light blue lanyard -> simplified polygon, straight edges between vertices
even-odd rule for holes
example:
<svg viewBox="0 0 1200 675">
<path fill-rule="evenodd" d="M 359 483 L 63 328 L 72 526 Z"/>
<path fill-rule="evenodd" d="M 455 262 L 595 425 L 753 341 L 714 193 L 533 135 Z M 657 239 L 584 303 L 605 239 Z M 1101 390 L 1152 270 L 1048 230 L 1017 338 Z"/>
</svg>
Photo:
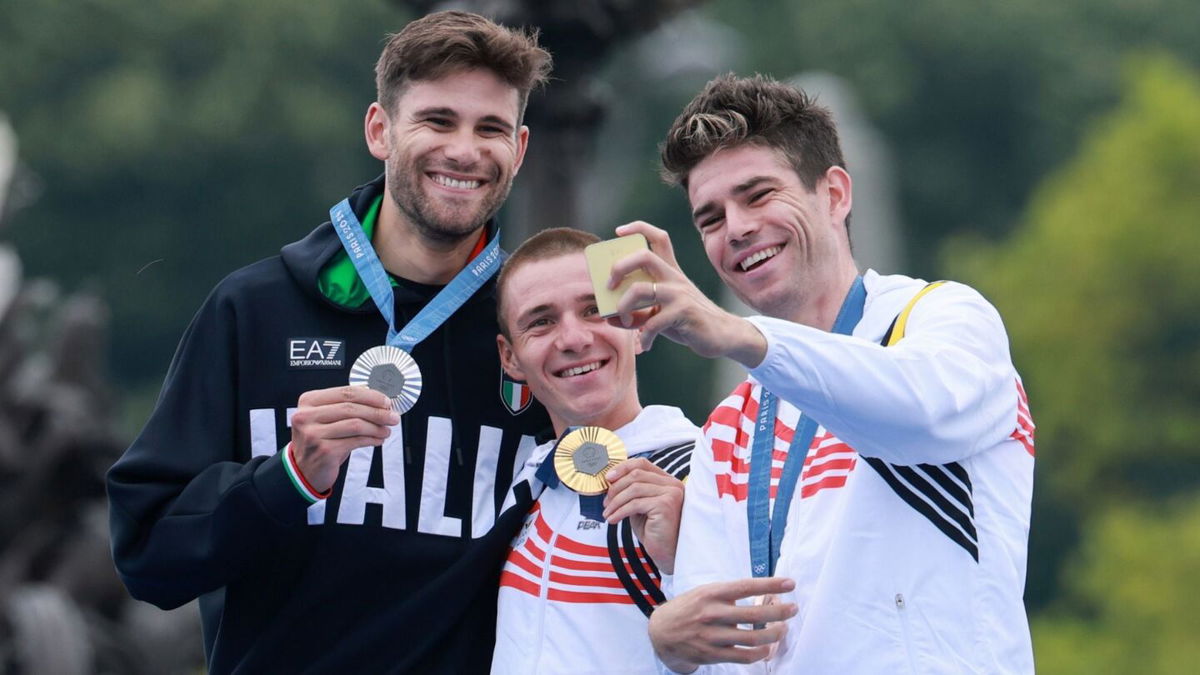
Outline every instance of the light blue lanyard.
<svg viewBox="0 0 1200 675">
<path fill-rule="evenodd" d="M 349 199 L 344 199 L 330 209 L 331 220 L 345 250 L 377 307 L 388 323 L 387 344 L 398 347 L 408 352 L 433 332 L 497 272 L 504 258 L 499 247 L 499 227 L 481 254 L 467 264 L 410 322 L 398 331 L 395 326 L 392 288 L 388 275 L 349 204 Z"/>
<path fill-rule="evenodd" d="M 774 576 L 786 525 L 790 504 L 818 423 L 805 414 L 801 415 L 788 451 L 779 483 L 773 511 L 770 506 L 770 489 L 777 409 L 777 398 L 763 386 L 761 393 L 751 449 L 751 460 L 747 503 L 752 575 L 756 577 Z M 834 333 L 849 335 L 862 318 L 866 296 L 866 291 L 861 276 L 856 278 L 837 316 L 833 329 Z"/>
</svg>

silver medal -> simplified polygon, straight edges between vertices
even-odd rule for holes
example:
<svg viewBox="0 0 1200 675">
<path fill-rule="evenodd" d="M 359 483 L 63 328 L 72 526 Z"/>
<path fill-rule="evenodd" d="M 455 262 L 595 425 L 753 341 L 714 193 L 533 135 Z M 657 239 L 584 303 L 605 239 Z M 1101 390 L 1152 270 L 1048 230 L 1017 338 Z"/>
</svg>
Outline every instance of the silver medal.
<svg viewBox="0 0 1200 675">
<path fill-rule="evenodd" d="M 414 359 L 405 350 L 389 345 L 384 345 L 372 348 L 364 352 L 357 358 L 350 371 L 349 384 L 353 386 L 365 386 L 385 394 L 391 401 L 393 409 L 402 414 L 411 409 L 419 397 L 422 387 L 422 378 L 420 370 Z"/>
</svg>

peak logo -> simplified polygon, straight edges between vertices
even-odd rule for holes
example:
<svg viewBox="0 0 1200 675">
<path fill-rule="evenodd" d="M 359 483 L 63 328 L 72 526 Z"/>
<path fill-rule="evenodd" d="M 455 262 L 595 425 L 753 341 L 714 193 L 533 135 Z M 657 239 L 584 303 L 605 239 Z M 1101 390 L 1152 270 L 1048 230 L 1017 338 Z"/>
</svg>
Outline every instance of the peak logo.
<svg viewBox="0 0 1200 675">
<path fill-rule="evenodd" d="M 345 340 L 330 338 L 299 337 L 288 339 L 287 344 L 287 355 L 289 367 L 301 369 L 332 369 L 345 367 L 343 357 Z"/>
</svg>

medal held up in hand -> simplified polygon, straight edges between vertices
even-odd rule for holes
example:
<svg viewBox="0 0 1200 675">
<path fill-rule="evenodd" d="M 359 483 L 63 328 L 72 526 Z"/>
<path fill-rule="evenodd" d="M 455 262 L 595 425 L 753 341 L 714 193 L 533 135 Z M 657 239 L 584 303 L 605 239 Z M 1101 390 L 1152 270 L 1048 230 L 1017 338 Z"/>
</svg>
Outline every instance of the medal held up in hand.
<svg viewBox="0 0 1200 675">
<path fill-rule="evenodd" d="M 362 353 L 352 366 L 349 377 L 349 384 L 353 386 L 365 386 L 385 394 L 391 401 L 392 408 L 402 415 L 414 406 L 421 392 L 422 386 L 422 377 L 419 367 L 410 355 L 400 348 L 388 345 L 373 347 Z"/>
<path fill-rule="evenodd" d="M 422 389 L 421 371 L 410 353 L 423 340 L 430 335 L 497 272 L 503 260 L 499 246 L 498 229 L 472 264 L 465 267 L 403 327 L 396 327 L 391 281 L 348 201 L 344 200 L 330 209 L 331 222 L 346 253 L 388 327 L 387 344 L 369 349 L 361 354 L 352 367 L 349 378 L 349 385 L 365 386 L 388 395 L 394 410 L 403 415 L 415 405 Z"/>
<path fill-rule="evenodd" d="M 557 445 L 553 459 L 556 472 L 562 483 L 582 495 L 593 496 L 605 494 L 609 486 L 605 474 L 628 457 L 623 443 L 614 432 L 595 426 L 576 429 L 565 436 Z"/>
</svg>

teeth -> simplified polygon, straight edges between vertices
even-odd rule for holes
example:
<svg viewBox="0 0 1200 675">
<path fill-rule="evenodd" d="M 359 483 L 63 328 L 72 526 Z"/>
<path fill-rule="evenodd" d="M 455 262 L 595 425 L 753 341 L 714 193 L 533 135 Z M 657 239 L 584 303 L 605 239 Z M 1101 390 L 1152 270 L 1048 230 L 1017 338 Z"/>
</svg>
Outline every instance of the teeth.
<svg viewBox="0 0 1200 675">
<path fill-rule="evenodd" d="M 748 257 L 739 264 L 742 271 L 744 271 L 761 261 L 770 258 L 777 254 L 782 250 L 782 246 L 774 246 L 759 252 Z"/>
<path fill-rule="evenodd" d="M 597 361 L 588 364 L 567 369 L 560 373 L 560 377 L 568 378 L 590 372 L 599 368 L 601 364 Z"/>
<path fill-rule="evenodd" d="M 481 181 L 477 180 L 461 180 L 455 179 L 439 174 L 433 174 L 432 179 L 441 185 L 458 189 L 473 189 L 477 188 L 481 185 Z"/>
</svg>

